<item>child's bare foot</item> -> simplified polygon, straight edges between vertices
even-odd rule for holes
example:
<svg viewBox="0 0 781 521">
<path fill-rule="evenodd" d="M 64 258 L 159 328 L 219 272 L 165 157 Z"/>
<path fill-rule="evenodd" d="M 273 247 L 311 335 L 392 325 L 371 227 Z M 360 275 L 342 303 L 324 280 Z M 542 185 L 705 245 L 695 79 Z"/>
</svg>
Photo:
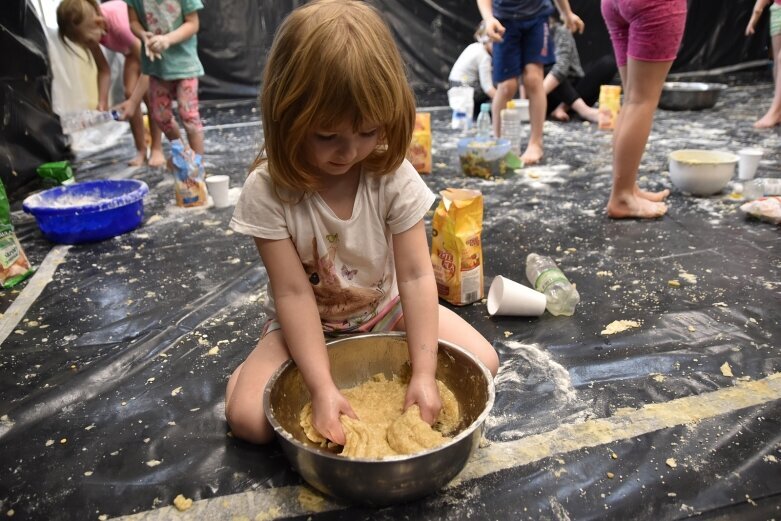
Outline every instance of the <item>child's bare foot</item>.
<svg viewBox="0 0 781 521">
<path fill-rule="evenodd" d="M 558 121 L 566 122 L 570 120 L 569 116 L 565 110 L 559 106 L 551 112 L 550 117 Z"/>
<path fill-rule="evenodd" d="M 598 121 L 599 110 L 595 108 L 591 107 L 587 107 L 582 110 L 578 112 L 579 116 L 585 120 L 593 123 L 597 123 Z"/>
<path fill-rule="evenodd" d="M 635 196 L 639 197 L 655 202 L 660 202 L 667 198 L 670 193 L 669 189 L 665 189 L 659 192 L 652 192 L 643 190 L 636 186 L 634 192 Z"/>
<path fill-rule="evenodd" d="M 521 157 L 521 161 L 523 161 L 523 164 L 527 166 L 539 163 L 543 156 L 543 151 L 542 146 L 533 143 L 529 143 L 525 151 Z"/>
<path fill-rule="evenodd" d="M 766 129 L 771 128 L 777 125 L 781 124 L 781 116 L 773 114 L 768 112 L 761 118 L 754 123 L 754 128 L 761 129 Z"/>
<path fill-rule="evenodd" d="M 138 150 L 134 158 L 128 162 L 129 167 L 130 166 L 141 166 L 144 164 L 146 157 L 146 151 L 144 150 L 145 151 Z"/>
<path fill-rule="evenodd" d="M 161 167 L 165 165 L 166 160 L 162 150 L 163 149 L 157 150 L 152 149 L 148 162 L 148 166 L 155 168 Z"/>
<path fill-rule="evenodd" d="M 626 218 L 646 218 L 650 219 L 662 217 L 667 211 L 666 203 L 651 201 L 642 197 L 637 197 L 633 195 L 628 197 L 612 197 L 608 202 L 607 209 L 607 213 L 609 217 L 617 219 Z"/>
</svg>

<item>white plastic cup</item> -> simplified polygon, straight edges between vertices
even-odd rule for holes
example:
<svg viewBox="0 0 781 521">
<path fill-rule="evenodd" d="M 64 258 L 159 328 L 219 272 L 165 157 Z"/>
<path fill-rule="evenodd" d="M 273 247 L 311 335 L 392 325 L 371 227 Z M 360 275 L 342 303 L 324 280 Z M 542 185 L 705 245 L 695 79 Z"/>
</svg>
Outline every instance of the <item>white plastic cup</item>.
<svg viewBox="0 0 781 521">
<path fill-rule="evenodd" d="M 749 180 L 753 179 L 756 173 L 761 156 L 762 157 L 763 153 L 762 149 L 752 148 L 741 149 L 738 153 L 739 159 L 739 171 L 738 176 L 740 180 Z"/>
<path fill-rule="evenodd" d="M 214 207 L 220 208 L 229 206 L 229 188 L 230 178 L 226 175 L 212 175 L 205 179 L 208 187 L 208 191 L 212 198 Z"/>
<path fill-rule="evenodd" d="M 540 316 L 544 313 L 546 306 L 546 296 L 542 293 L 505 277 L 496 275 L 491 284 L 487 299 L 487 308 L 490 315 L 533 316 Z"/>
</svg>

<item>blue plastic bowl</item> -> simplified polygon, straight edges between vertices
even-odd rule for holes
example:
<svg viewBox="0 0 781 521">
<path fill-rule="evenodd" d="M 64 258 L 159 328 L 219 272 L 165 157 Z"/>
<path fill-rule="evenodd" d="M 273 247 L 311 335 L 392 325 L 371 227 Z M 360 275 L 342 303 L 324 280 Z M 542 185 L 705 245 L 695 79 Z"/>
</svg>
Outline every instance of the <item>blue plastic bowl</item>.
<svg viewBox="0 0 781 521">
<path fill-rule="evenodd" d="M 143 198 L 149 191 L 147 184 L 139 180 L 126 179 L 124 180 L 99 180 L 76 183 L 66 186 L 59 186 L 27 197 L 23 203 L 23 210 L 35 217 L 43 235 L 49 240 L 56 243 L 75 244 L 99 241 L 125 233 L 138 227 L 143 219 Z"/>
</svg>

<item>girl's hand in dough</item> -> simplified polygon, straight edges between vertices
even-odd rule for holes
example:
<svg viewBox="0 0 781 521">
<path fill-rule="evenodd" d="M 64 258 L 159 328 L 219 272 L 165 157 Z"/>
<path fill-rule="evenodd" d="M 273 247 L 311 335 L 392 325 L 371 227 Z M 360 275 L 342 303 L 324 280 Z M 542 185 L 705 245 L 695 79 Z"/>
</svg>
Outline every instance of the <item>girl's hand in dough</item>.
<svg viewBox="0 0 781 521">
<path fill-rule="evenodd" d="M 312 397 L 312 424 L 322 436 L 340 445 L 345 445 L 346 439 L 339 417 L 343 414 L 355 419 L 359 419 L 346 399 L 335 386 L 330 389 L 320 392 Z"/>
<path fill-rule="evenodd" d="M 416 403 L 420 409 L 422 419 L 431 426 L 436 420 L 442 407 L 441 399 L 436 382 L 433 376 L 427 376 L 413 375 L 409 383 L 405 399 L 404 410 Z"/>
</svg>

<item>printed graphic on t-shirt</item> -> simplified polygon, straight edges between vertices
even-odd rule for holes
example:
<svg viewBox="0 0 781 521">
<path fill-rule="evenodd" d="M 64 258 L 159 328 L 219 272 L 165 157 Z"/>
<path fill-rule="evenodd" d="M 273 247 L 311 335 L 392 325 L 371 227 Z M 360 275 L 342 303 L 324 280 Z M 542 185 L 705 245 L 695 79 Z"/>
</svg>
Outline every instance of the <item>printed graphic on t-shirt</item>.
<svg viewBox="0 0 781 521">
<path fill-rule="evenodd" d="M 359 275 L 358 269 L 339 262 L 337 252 L 339 244 L 338 234 L 328 235 L 327 251 L 322 252 L 316 237 L 312 237 L 312 260 L 307 260 L 303 265 L 314 292 L 320 315 L 324 321 L 340 329 L 346 329 L 367 321 L 376 315 L 378 306 L 384 296 L 383 281 L 378 281 L 370 287 L 356 286 L 350 282 Z"/>
<path fill-rule="evenodd" d="M 155 34 L 166 34 L 177 28 L 179 24 L 176 22 L 181 19 L 182 14 L 181 3 L 177 0 L 144 0 L 144 10 L 147 30 Z"/>
</svg>

